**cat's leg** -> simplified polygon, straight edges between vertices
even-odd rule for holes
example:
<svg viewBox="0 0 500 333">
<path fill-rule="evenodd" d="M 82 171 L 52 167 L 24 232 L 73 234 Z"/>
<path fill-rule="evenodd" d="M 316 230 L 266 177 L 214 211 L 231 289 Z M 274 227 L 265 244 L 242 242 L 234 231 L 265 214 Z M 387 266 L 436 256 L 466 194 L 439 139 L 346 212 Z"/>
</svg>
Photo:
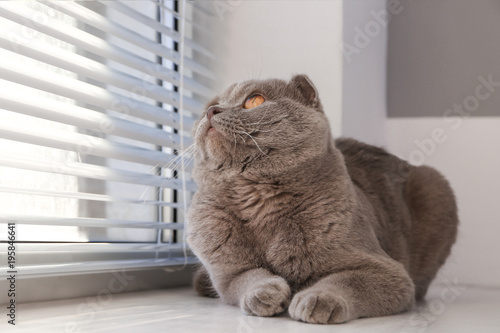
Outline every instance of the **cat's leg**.
<svg viewBox="0 0 500 333">
<path fill-rule="evenodd" d="M 214 288 L 209 275 L 206 269 L 202 264 L 196 270 L 194 274 L 193 280 L 193 284 L 195 289 L 200 296 L 218 298 L 219 296 L 217 292 Z"/>
<path fill-rule="evenodd" d="M 222 213 L 218 216 L 212 210 L 209 215 L 191 219 L 199 224 L 192 223 L 189 227 L 188 239 L 191 246 L 203 263 L 204 269 L 197 274 L 195 287 L 201 287 L 203 292 L 209 281 L 223 302 L 240 307 L 245 314 L 260 316 L 273 316 L 286 310 L 291 298 L 291 291 L 287 282 L 282 278 L 261 267 L 259 256 L 254 251 L 253 245 L 248 239 L 242 224 L 227 225 L 232 221 L 228 218 L 221 219 Z M 204 213 L 210 210 L 199 210 Z"/>
<path fill-rule="evenodd" d="M 276 276 L 277 279 L 263 279 L 260 285 L 253 288 L 252 292 L 245 295 L 243 300 L 240 300 L 239 304 L 243 311 L 248 314 L 255 315 L 268 316 L 283 312 L 288 305 L 291 298 L 290 289 L 286 283 Z M 202 264 L 195 271 L 193 280 L 194 288 L 200 296 L 218 298 L 219 296 L 213 285 L 207 270 Z M 242 288 L 236 284 L 243 282 L 234 282 L 232 288 Z M 247 272 L 246 275 L 255 275 L 252 277 L 256 279 L 256 275 L 264 275 L 262 274 L 256 274 Z M 280 300 L 279 305 L 277 300 Z"/>
<path fill-rule="evenodd" d="M 240 307 L 245 314 L 260 316 L 272 316 L 281 313 L 286 310 L 290 302 L 291 296 L 291 291 L 287 282 L 281 277 L 275 275 L 264 269 L 252 269 L 240 275 L 233 280 L 228 291 L 233 294 L 238 301 Z"/>
<path fill-rule="evenodd" d="M 291 296 L 291 291 L 289 285 L 283 278 L 273 274 L 267 270 L 262 268 L 250 269 L 238 274 L 231 274 L 227 271 L 220 271 L 212 277 L 214 284 L 222 300 L 226 303 L 239 306 L 243 312 L 248 315 L 263 316 L 272 316 L 281 313 L 286 310 L 290 302 Z"/>
<path fill-rule="evenodd" d="M 401 264 L 387 257 L 376 256 L 353 259 L 352 264 L 339 271 L 321 279 L 311 286 L 301 291 L 294 296 L 289 308 L 290 316 L 294 319 L 306 322 L 326 324 L 341 323 L 357 318 L 389 315 L 408 310 L 414 305 L 414 286 L 409 276 Z"/>
</svg>

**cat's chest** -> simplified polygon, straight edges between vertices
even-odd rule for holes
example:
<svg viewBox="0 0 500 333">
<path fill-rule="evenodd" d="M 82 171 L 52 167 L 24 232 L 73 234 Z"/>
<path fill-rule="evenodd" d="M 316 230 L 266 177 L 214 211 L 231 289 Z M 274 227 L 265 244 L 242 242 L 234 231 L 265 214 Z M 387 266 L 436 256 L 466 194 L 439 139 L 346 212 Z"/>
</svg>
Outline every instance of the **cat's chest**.
<svg viewBox="0 0 500 333">
<path fill-rule="evenodd" d="M 256 227 L 261 227 L 268 226 L 278 219 L 285 218 L 290 214 L 294 206 L 294 194 L 281 185 L 276 183 L 260 182 L 253 181 L 246 179 L 240 179 L 229 186 L 225 192 L 227 194 L 224 199 L 226 204 L 243 223 Z"/>
<path fill-rule="evenodd" d="M 323 235 L 314 228 L 321 222 L 310 220 L 309 209 L 314 209 L 299 193 L 295 193 L 277 185 L 251 183 L 241 187 L 234 187 L 229 198 L 227 198 L 234 215 L 238 217 L 243 225 L 241 232 L 245 233 L 244 238 L 254 245 L 254 249 L 262 262 L 256 263 L 266 267 L 276 274 L 284 277 L 290 282 L 300 284 L 308 280 L 318 268 L 314 259 L 317 255 L 317 244 L 323 240 L 319 239 Z"/>
</svg>

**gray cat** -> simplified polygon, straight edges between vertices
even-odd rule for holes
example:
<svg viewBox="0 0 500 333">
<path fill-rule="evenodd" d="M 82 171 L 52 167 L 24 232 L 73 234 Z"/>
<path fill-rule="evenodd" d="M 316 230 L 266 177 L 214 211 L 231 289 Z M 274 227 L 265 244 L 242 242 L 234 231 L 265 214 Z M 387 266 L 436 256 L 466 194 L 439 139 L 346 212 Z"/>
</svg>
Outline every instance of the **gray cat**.
<svg viewBox="0 0 500 333">
<path fill-rule="evenodd" d="M 202 263 L 195 277 L 195 287 L 201 295 L 219 297 L 226 303 L 240 306 L 245 314 L 260 316 L 272 316 L 287 311 L 293 319 L 311 323 L 342 323 L 356 318 L 390 315 L 410 309 L 416 300 L 423 298 L 429 285 L 449 254 L 456 237 L 458 220 L 454 195 L 446 179 L 433 168 L 412 166 L 381 149 L 350 139 L 333 139 L 315 87 L 305 75 L 296 75 L 288 82 L 281 80 L 248 81 L 232 85 L 209 103 L 206 112 L 196 125 L 194 131 L 196 151 L 194 177 L 199 187 L 189 211 L 188 236 L 189 244 Z"/>
</svg>

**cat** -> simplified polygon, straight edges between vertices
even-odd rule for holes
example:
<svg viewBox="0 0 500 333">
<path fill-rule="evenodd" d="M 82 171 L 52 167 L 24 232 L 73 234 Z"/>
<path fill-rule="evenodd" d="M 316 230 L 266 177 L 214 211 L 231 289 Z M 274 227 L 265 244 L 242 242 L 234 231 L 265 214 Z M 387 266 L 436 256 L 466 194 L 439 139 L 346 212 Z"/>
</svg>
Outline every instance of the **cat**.
<svg viewBox="0 0 500 333">
<path fill-rule="evenodd" d="M 198 186 L 188 213 L 187 234 L 188 243 L 202 263 L 194 278 L 194 285 L 200 295 L 221 298 L 223 302 L 239 306 L 245 314 L 259 316 L 274 316 L 287 310 L 291 318 L 308 323 L 342 323 L 356 318 L 390 315 L 411 309 L 416 301 L 423 298 L 429 285 L 448 256 L 456 238 L 458 221 L 456 204 L 453 192 L 445 177 L 428 166 L 413 166 L 382 149 L 347 138 L 333 139 L 316 88 L 306 75 L 295 75 L 288 81 L 276 79 L 246 81 L 232 85 L 208 103 L 206 111 L 195 125 L 193 133 L 196 150 L 193 177 Z"/>
</svg>

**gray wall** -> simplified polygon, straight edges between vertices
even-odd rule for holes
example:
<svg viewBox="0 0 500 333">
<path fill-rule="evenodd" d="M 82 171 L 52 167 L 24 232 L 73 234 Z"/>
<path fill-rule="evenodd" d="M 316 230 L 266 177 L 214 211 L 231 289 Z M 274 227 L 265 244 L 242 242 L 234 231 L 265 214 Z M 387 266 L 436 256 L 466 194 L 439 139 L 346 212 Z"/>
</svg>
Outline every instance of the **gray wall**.
<svg viewBox="0 0 500 333">
<path fill-rule="evenodd" d="M 500 0 L 400 0 L 403 10 L 392 18 L 389 28 L 388 69 L 388 117 L 442 117 L 446 114 L 461 116 L 458 111 L 462 104 L 467 116 L 500 116 Z M 481 84 L 479 77 L 487 79 L 490 74 L 492 81 L 499 82 L 499 86 L 494 88 L 497 92 L 486 97 L 486 87 L 479 88 L 479 97 L 475 88 Z M 454 103 L 458 105 L 453 111 Z"/>
</svg>

